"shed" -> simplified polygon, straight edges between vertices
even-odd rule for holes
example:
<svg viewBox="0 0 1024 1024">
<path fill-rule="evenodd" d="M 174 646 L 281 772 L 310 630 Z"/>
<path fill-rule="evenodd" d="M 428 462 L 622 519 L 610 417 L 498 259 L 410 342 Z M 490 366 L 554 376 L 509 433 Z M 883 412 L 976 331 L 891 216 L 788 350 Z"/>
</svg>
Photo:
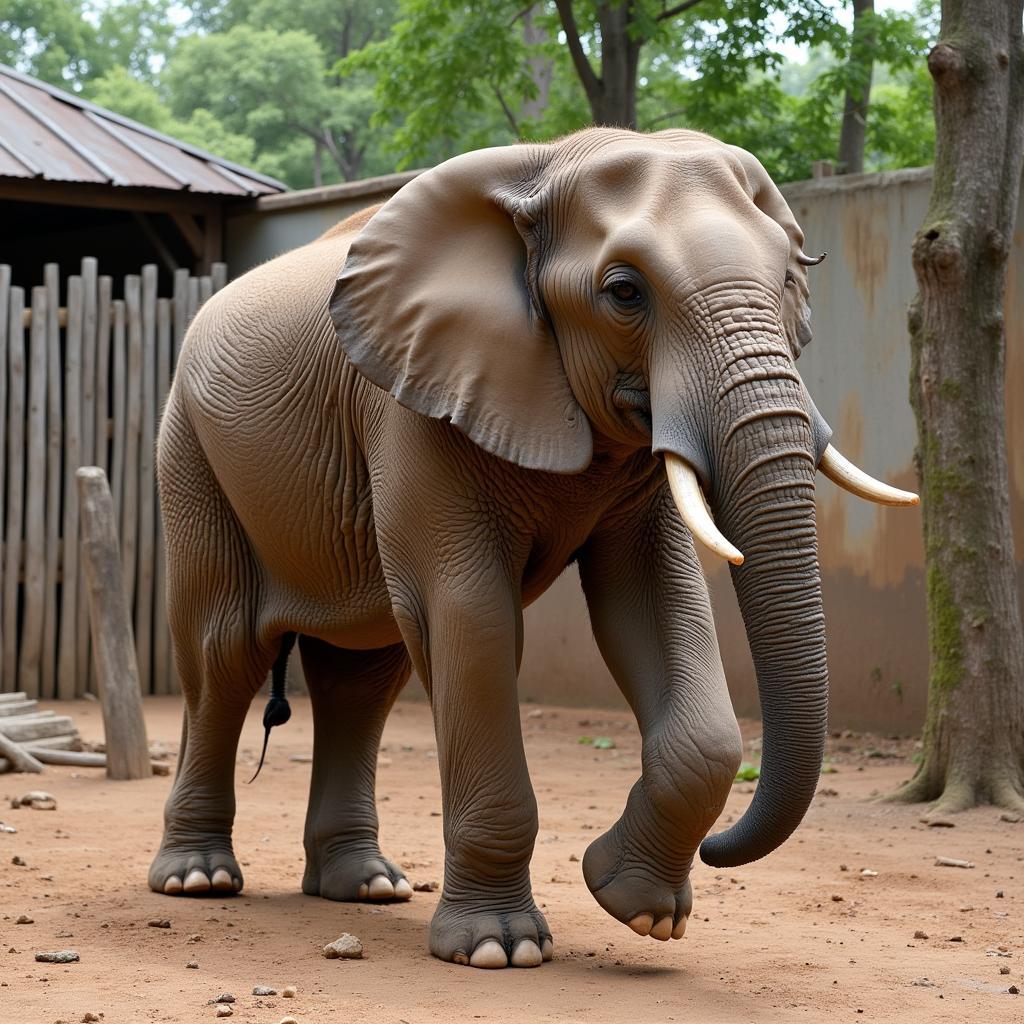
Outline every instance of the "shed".
<svg viewBox="0 0 1024 1024">
<path fill-rule="evenodd" d="M 146 263 L 157 263 L 164 283 L 180 268 L 208 274 L 213 263 L 222 259 L 224 214 L 232 206 L 286 191 L 284 183 L 214 155 L 0 64 L 0 264 L 11 264 L 14 284 L 28 288 L 41 279 L 44 263 L 58 262 L 62 278 L 77 271 L 83 257 L 96 257 L 106 273 L 119 280 Z"/>
</svg>

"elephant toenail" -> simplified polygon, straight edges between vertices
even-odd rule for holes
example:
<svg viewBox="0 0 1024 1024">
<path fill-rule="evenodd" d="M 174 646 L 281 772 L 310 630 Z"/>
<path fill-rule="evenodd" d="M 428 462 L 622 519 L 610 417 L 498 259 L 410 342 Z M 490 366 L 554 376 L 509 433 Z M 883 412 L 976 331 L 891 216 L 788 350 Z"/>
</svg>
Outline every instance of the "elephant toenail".
<svg viewBox="0 0 1024 1024">
<path fill-rule="evenodd" d="M 543 961 L 541 949 L 531 939 L 523 939 L 518 943 L 513 951 L 511 962 L 512 966 L 516 967 L 527 968 L 539 966 Z"/>
<path fill-rule="evenodd" d="M 393 885 L 387 877 L 383 875 L 378 875 L 370 880 L 368 887 L 368 896 L 372 899 L 388 899 L 395 897 L 395 890 Z"/>
<path fill-rule="evenodd" d="M 166 894 L 175 895 L 181 893 L 183 888 L 182 881 L 180 877 L 176 875 L 172 875 L 164 882 L 163 891 Z"/>
<path fill-rule="evenodd" d="M 672 931 L 672 939 L 680 939 L 685 935 L 688 918 L 686 915 L 683 915 L 675 926 Z"/>
<path fill-rule="evenodd" d="M 474 952 L 470 960 L 470 965 L 477 968 L 490 969 L 499 969 L 504 968 L 509 964 L 505 951 L 498 942 L 492 939 L 484 941 Z"/>
<path fill-rule="evenodd" d="M 542 957 L 544 961 L 550 961 L 553 956 L 553 942 L 551 938 L 544 938 L 542 945 Z"/>
<path fill-rule="evenodd" d="M 653 915 L 648 913 L 635 916 L 629 923 L 630 928 L 639 935 L 643 936 L 647 936 L 650 932 L 653 925 Z"/>
<path fill-rule="evenodd" d="M 649 932 L 650 937 L 660 941 L 668 941 L 671 936 L 672 930 L 672 917 L 663 917 Z"/>
<path fill-rule="evenodd" d="M 235 892 L 241 891 L 242 887 L 242 880 L 236 877 L 232 879 L 232 886 Z"/>
<path fill-rule="evenodd" d="M 221 891 L 233 891 L 233 884 L 231 875 L 225 868 L 219 868 L 214 871 L 211 880 L 211 884 L 213 889 Z"/>
<path fill-rule="evenodd" d="M 185 879 L 183 888 L 186 893 L 196 893 L 209 891 L 211 887 L 211 883 L 205 872 L 200 869 L 196 868 L 189 872 Z"/>
<path fill-rule="evenodd" d="M 399 899 L 406 900 L 411 898 L 413 894 L 413 890 L 407 879 L 401 878 L 394 884 L 394 896 Z"/>
<path fill-rule="evenodd" d="M 358 893 L 359 898 L 367 898 L 369 891 L 368 884 L 364 883 L 359 886 Z"/>
<path fill-rule="evenodd" d="M 470 959 L 465 951 L 459 950 L 453 954 L 453 963 L 460 965 L 469 965 Z"/>
</svg>

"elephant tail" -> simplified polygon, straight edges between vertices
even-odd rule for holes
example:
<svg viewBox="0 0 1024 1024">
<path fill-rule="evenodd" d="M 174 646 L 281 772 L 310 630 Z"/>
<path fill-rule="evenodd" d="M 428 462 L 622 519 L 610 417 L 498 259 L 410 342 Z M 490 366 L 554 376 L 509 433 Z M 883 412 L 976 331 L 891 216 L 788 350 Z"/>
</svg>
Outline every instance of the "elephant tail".
<svg viewBox="0 0 1024 1024">
<path fill-rule="evenodd" d="M 271 694 L 264 711 L 263 722 L 265 733 L 259 764 L 249 783 L 255 781 L 262 768 L 267 750 L 271 727 L 285 724 L 290 718 L 291 710 L 286 694 L 287 682 L 286 678 L 288 658 L 294 646 L 297 635 L 294 631 L 283 636 L 280 650 L 272 668 Z"/>
</svg>

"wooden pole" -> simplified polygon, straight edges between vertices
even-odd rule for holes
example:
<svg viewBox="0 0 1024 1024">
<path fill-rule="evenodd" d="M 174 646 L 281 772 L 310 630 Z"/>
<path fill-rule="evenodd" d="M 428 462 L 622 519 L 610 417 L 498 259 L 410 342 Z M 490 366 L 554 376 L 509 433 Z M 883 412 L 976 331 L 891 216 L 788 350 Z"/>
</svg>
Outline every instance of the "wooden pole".
<svg viewBox="0 0 1024 1024">
<path fill-rule="evenodd" d="M 7 265 L 0 265 L 0 482 L 6 481 L 6 431 L 8 348 L 8 309 L 11 273 L 11 268 Z M 4 635 L 6 617 L 4 587 L 0 584 L 0 691 L 14 690 L 17 682 L 12 678 L 8 678 L 3 652 L 5 648 Z M 0 492 L 0 549 L 5 539 L 5 506 L 3 494 Z M 5 567 L 2 549 L 0 551 L 0 569 Z"/>
<path fill-rule="evenodd" d="M 76 472 L 81 514 L 81 542 L 83 567 L 86 574 L 95 667 L 104 722 L 107 753 L 107 776 L 112 779 L 144 779 L 152 774 L 141 697 L 137 665 L 118 549 L 111 495 L 105 472 L 97 467 L 82 467 Z"/>
<path fill-rule="evenodd" d="M 41 684 L 40 695 L 48 699 L 57 697 L 58 578 L 60 563 L 60 536 L 62 517 L 62 451 L 63 429 L 62 366 L 60 318 L 60 285 L 58 264 L 50 263 L 44 266 L 44 283 L 47 299 L 46 325 L 47 347 L 47 432 L 46 477 L 45 568 L 45 603 Z"/>
<path fill-rule="evenodd" d="M 17 675 L 19 582 L 21 573 L 23 506 L 25 371 L 25 355 L 22 316 L 24 308 L 24 291 L 17 286 L 9 289 L 8 348 L 8 391 L 6 527 L 3 585 L 3 675 L 5 687 L 15 688 Z"/>
<path fill-rule="evenodd" d="M 10 762 L 16 772 L 38 773 L 42 772 L 43 767 L 39 760 L 17 743 L 0 733 L 0 754 Z"/>
</svg>

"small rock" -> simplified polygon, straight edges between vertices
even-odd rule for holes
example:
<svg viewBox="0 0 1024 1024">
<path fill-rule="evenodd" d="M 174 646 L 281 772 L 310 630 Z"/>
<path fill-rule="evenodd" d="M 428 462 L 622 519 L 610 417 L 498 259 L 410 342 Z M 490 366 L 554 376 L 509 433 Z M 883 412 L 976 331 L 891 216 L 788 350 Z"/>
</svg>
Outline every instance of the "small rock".
<svg viewBox="0 0 1024 1024">
<path fill-rule="evenodd" d="M 570 854 L 569 859 L 570 862 L 579 862 L 579 858 L 576 854 L 572 853 L 574 854 Z"/>
<path fill-rule="evenodd" d="M 361 959 L 363 955 L 363 947 L 359 939 L 349 933 L 344 933 L 339 938 L 323 947 L 323 956 L 328 959 Z"/>
<path fill-rule="evenodd" d="M 56 800 L 50 793 L 43 791 L 30 791 L 19 797 L 19 803 L 23 806 L 33 806 L 37 803 L 41 803 L 52 802 L 56 807 Z"/>
<path fill-rule="evenodd" d="M 15 827 L 8 825 L 0 820 L 0 833 L 7 834 L 16 834 L 17 830 Z"/>
<path fill-rule="evenodd" d="M 974 868 L 974 864 L 967 860 L 953 858 L 949 858 L 940 856 L 935 859 L 935 866 L 942 866 L 967 869 Z"/>
<path fill-rule="evenodd" d="M 258 996 L 275 996 L 278 994 L 276 989 L 268 986 L 255 986 L 252 990 L 252 994 Z"/>
<path fill-rule="evenodd" d="M 919 820 L 927 825 L 931 828 L 952 828 L 956 827 L 955 822 L 944 818 L 931 818 L 926 816 L 919 819 Z"/>
<path fill-rule="evenodd" d="M 283 988 L 281 994 L 283 998 L 294 998 L 297 993 L 297 989 L 295 985 L 288 985 Z"/>
<path fill-rule="evenodd" d="M 946 940 L 950 942 L 961 943 L 964 941 L 962 935 L 955 935 Z"/>
<path fill-rule="evenodd" d="M 1007 991 L 1010 994 L 1016 995 L 1019 994 L 1019 988 L 1015 985 L 1010 985 Z"/>
<path fill-rule="evenodd" d="M 294 754 L 289 757 L 289 762 L 300 763 L 311 763 L 313 760 L 313 755 L 310 753 L 300 753 L 298 754 Z"/>
<path fill-rule="evenodd" d="M 220 1004 L 230 1004 L 236 1001 L 234 996 L 229 993 L 223 993 L 211 1001 Z"/>
<path fill-rule="evenodd" d="M 1002 966 L 999 970 L 1000 975 L 1010 975 L 1010 968 L 1007 966 Z"/>
<path fill-rule="evenodd" d="M 229 1017 L 233 1015 L 233 1010 L 231 1006 L 227 1005 L 218 1005 L 216 1009 L 216 1017 L 221 1018 Z"/>
<path fill-rule="evenodd" d="M 101 1016 L 88 1010 L 81 1019 L 82 1024 L 92 1024 L 101 1020 Z"/>
<path fill-rule="evenodd" d="M 1002 812 L 1000 816 L 999 820 L 1003 822 L 1015 824 L 1020 822 L 1022 820 L 1020 815 L 1009 812 Z"/>
<path fill-rule="evenodd" d="M 66 950 L 61 951 L 47 952 L 36 952 L 34 961 L 44 963 L 53 963 L 60 964 L 78 962 L 80 959 L 78 951 Z"/>
<path fill-rule="evenodd" d="M 995 893 L 995 898 L 1004 898 L 1004 891 L 1002 890 L 997 890 Z"/>
<path fill-rule="evenodd" d="M 929 937 L 927 933 L 919 929 L 915 931 L 914 936 L 915 939 L 923 940 L 927 940 Z"/>
<path fill-rule="evenodd" d="M 413 884 L 413 888 L 415 892 L 435 892 L 438 888 L 438 883 L 435 881 L 430 881 L 428 882 L 418 882 Z"/>
<path fill-rule="evenodd" d="M 186 940 L 188 944 L 194 944 L 198 943 L 202 941 L 202 936 L 199 934 L 190 934 Z"/>
<path fill-rule="evenodd" d="M 299 1024 L 296 1018 L 290 1015 L 282 1018 L 279 1022 L 279 1024 Z"/>
<path fill-rule="evenodd" d="M 169 919 L 163 918 L 155 918 L 149 920 L 147 923 L 149 927 L 167 929 L 171 928 L 171 923 Z"/>
<path fill-rule="evenodd" d="M 960 912 L 963 913 L 970 912 L 974 911 L 974 907 L 971 905 L 964 905 L 959 908 Z"/>
<path fill-rule="evenodd" d="M 25 914 L 20 914 L 16 919 L 15 924 L 21 925 L 34 923 L 34 919 L 29 916 Z"/>
<path fill-rule="evenodd" d="M 199 963 L 195 960 L 188 960 L 185 965 L 186 969 L 199 969 Z"/>
<path fill-rule="evenodd" d="M 926 977 L 915 980 L 912 983 L 913 985 L 921 987 L 937 987 L 936 983 L 930 980 Z"/>
<path fill-rule="evenodd" d="M 877 877 L 878 872 L 868 868 L 863 868 L 860 873 L 861 877 Z"/>
<path fill-rule="evenodd" d="M 844 902 L 844 896 L 837 894 L 832 894 L 831 899 L 834 902 Z"/>
<path fill-rule="evenodd" d="M 378 755 L 377 762 L 378 767 L 387 767 L 392 765 L 392 759 L 389 758 L 382 755 Z"/>
<path fill-rule="evenodd" d="M 171 765 L 159 762 L 151 762 L 151 771 L 154 776 L 169 776 L 171 773 Z"/>
<path fill-rule="evenodd" d="M 840 864 L 838 869 L 842 872 L 846 872 L 849 870 L 847 865 L 845 864 Z"/>
<path fill-rule="evenodd" d="M 14 855 L 11 861 L 12 865 L 17 866 L 26 866 L 26 861 L 18 855 Z"/>
<path fill-rule="evenodd" d="M 543 717 L 544 713 L 542 709 L 536 708 L 538 709 L 533 709 L 528 712 L 526 717 L 530 719 L 539 719 Z"/>
</svg>

